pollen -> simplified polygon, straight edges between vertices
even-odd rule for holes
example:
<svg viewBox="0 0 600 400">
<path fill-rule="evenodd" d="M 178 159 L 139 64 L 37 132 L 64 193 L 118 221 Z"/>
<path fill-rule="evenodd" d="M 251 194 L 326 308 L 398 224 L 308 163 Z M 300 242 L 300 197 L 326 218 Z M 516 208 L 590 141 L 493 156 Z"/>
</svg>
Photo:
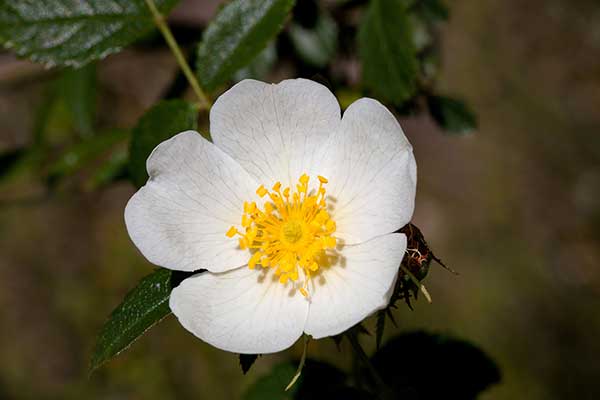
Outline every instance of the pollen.
<svg viewBox="0 0 600 400">
<path fill-rule="evenodd" d="M 262 184 L 256 191 L 257 195 L 267 200 L 262 209 L 253 202 L 244 202 L 243 213 L 240 220 L 243 231 L 233 226 L 226 232 L 226 236 L 232 238 L 237 235 L 240 248 L 249 250 L 248 268 L 254 269 L 258 266 L 273 269 L 279 281 L 284 284 L 290 281 L 295 282 L 304 277 L 304 283 L 298 290 L 304 297 L 308 297 L 308 282 L 323 267 L 318 261 L 325 259 L 324 255 L 330 255 L 335 252 L 337 242 L 335 237 L 336 225 L 331 218 L 327 208 L 325 184 L 329 181 L 321 176 L 317 176 L 318 187 L 310 187 L 310 178 L 306 173 L 300 176 L 294 188 L 287 187 L 283 188 L 280 182 L 274 183 L 270 191 Z"/>
</svg>

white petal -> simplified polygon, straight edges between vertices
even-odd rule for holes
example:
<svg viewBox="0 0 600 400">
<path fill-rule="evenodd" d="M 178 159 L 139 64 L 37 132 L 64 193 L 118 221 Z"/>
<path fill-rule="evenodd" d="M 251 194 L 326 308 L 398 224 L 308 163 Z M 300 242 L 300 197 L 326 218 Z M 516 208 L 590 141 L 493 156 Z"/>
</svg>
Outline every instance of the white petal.
<svg viewBox="0 0 600 400">
<path fill-rule="evenodd" d="M 353 103 L 344 113 L 340 129 L 330 140 L 325 148 L 323 157 L 325 165 L 321 174 L 328 178 L 327 192 L 334 205 L 332 216 L 337 225 L 336 235 L 347 244 L 359 243 L 380 235 L 392 232 L 400 228 L 410 221 L 413 213 L 416 189 L 416 163 L 412 152 L 412 148 L 395 117 L 380 103 L 374 99 L 363 98 Z"/>
<path fill-rule="evenodd" d="M 309 286 L 310 290 L 310 307 L 305 332 L 317 339 L 338 334 L 355 325 L 374 312 L 387 306 L 394 287 L 400 263 L 406 250 L 406 235 L 396 233 L 378 237 L 358 245 L 344 246 L 338 263 L 324 269 L 322 274 L 313 277 Z"/>
<path fill-rule="evenodd" d="M 125 220 L 130 237 L 141 252 L 152 263 L 169 269 L 188 271 L 203 269 L 219 272 L 238 267 L 248 262 L 249 254 L 247 250 L 239 250 L 237 239 L 225 237 L 227 230 L 233 225 L 239 225 L 243 210 L 243 202 L 255 200 L 257 184 L 234 160 L 194 131 L 188 131 L 179 134 L 157 146 L 147 160 L 147 169 L 151 179 L 130 200 L 125 210 Z"/>
<path fill-rule="evenodd" d="M 301 79 L 283 80 L 278 84 L 268 84 L 253 80 L 241 81 L 218 98 L 210 112 L 210 122 L 211 136 L 215 144 L 235 159 L 259 182 L 269 187 L 278 180 L 285 185 L 296 183 L 301 174 L 306 172 L 312 175 L 318 174 L 315 155 L 329 137 L 340 125 L 340 109 L 336 98 L 325 86 L 309 80 Z"/>
<path fill-rule="evenodd" d="M 253 270 L 244 267 L 219 274 L 205 273 L 199 274 L 185 280 L 171 292 L 170 307 L 185 328 L 204 341 L 218 348 L 232 352 L 250 354 L 263 354 L 281 351 L 289 347 L 301 336 L 308 312 L 308 302 L 288 284 L 282 285 L 271 272 Z"/>
</svg>

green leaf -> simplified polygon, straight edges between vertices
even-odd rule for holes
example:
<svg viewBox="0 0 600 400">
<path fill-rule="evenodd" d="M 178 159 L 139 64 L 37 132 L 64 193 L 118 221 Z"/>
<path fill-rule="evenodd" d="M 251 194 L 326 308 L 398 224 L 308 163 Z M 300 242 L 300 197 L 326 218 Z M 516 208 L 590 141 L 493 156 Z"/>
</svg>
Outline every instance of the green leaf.
<svg viewBox="0 0 600 400">
<path fill-rule="evenodd" d="M 277 52 L 275 43 L 271 42 L 257 56 L 246 66 L 240 69 L 234 74 L 233 79 L 236 81 L 240 81 L 244 79 L 257 79 L 262 80 L 271 70 L 277 60 Z"/>
<path fill-rule="evenodd" d="M 475 399 L 479 393 L 500 380 L 500 371 L 494 361 L 478 347 L 466 341 L 449 336 L 420 331 L 403 334 L 395 337 L 387 342 L 372 358 L 372 363 L 386 384 L 390 386 L 396 393 L 398 398 L 443 399 Z"/>
<path fill-rule="evenodd" d="M 239 362 L 242 369 L 243 374 L 246 374 L 250 369 L 258 357 L 260 355 L 256 354 L 239 354 Z"/>
<path fill-rule="evenodd" d="M 127 136 L 128 132 L 123 130 L 113 130 L 92 137 L 73 146 L 61 154 L 61 156 L 49 166 L 48 175 L 49 183 L 54 183 L 58 179 L 76 172 L 83 167 L 89 162 L 99 157 L 106 152 L 116 144 L 125 140 Z"/>
<path fill-rule="evenodd" d="M 93 134 L 95 119 L 96 97 L 96 69 L 94 64 L 89 64 L 80 69 L 66 68 L 58 82 L 59 91 L 64 100 L 73 120 L 75 128 L 81 136 L 90 136 Z"/>
<path fill-rule="evenodd" d="M 0 0 L 0 42 L 7 48 L 13 49 L 19 55 L 50 66 L 58 65 L 79 66 L 117 52 L 150 31 L 154 25 L 152 16 L 144 0 L 87 0 L 83 1 L 61 0 L 27 1 Z M 179 0 L 155 0 L 157 6 L 161 12 L 167 13 Z"/>
<path fill-rule="evenodd" d="M 282 28 L 288 14 L 294 4 L 294 0 L 233 0 L 222 9 L 209 25 L 204 33 L 202 41 L 198 47 L 197 62 L 197 75 L 203 87 L 210 91 L 226 81 L 239 69 L 250 63 L 254 58 Z"/>
<path fill-rule="evenodd" d="M 138 338 L 151 327 L 165 317 L 171 313 L 168 302 L 172 287 L 172 271 L 165 269 L 159 269 L 142 279 L 135 288 L 128 293 L 121 304 L 114 310 L 100 332 L 92 357 L 89 371 L 92 372 L 106 362 L 127 348 Z"/>
<path fill-rule="evenodd" d="M 358 39 L 359 43 L 359 54 L 362 64 L 363 84 L 378 96 L 396 105 L 400 105 L 411 97 L 415 93 L 417 79 L 418 65 L 413 42 L 413 36 L 409 19 L 404 4 L 401 0 L 372 0 L 360 26 Z"/>
<path fill-rule="evenodd" d="M 129 153 L 126 147 L 122 147 L 117 149 L 111 153 L 110 157 L 100 166 L 86 182 L 86 188 L 91 191 L 98 189 L 118 180 L 128 178 L 128 171 Z"/>
<path fill-rule="evenodd" d="M 307 359 L 301 377 L 301 381 L 297 382 L 297 391 L 294 397 L 301 400 L 308 399 L 314 400 L 327 399 L 341 399 L 348 400 L 365 397 L 357 397 L 356 393 L 352 394 L 347 386 L 348 380 L 348 376 L 345 372 L 334 366 L 325 362 L 311 359 Z"/>
<path fill-rule="evenodd" d="M 299 379 L 299 381 L 286 392 L 284 390 L 296 372 L 296 367 L 289 362 L 285 362 L 274 367 L 269 374 L 260 378 L 252 385 L 248 389 L 242 398 L 245 400 L 290 400 L 294 398 L 294 395 L 301 383 L 302 375 Z"/>
<path fill-rule="evenodd" d="M 427 100 L 430 112 L 435 121 L 445 130 L 450 133 L 457 134 L 465 134 L 470 133 L 477 128 L 477 119 L 475 115 L 464 102 L 458 99 L 442 96 L 429 96 Z"/>
<path fill-rule="evenodd" d="M 154 106 L 142 116 L 133 130 L 130 151 L 129 173 L 134 184 L 138 187 L 143 186 L 148 178 L 146 167 L 146 161 L 151 152 L 158 144 L 183 131 L 197 129 L 198 110 L 196 106 L 191 103 L 181 100 L 170 100 L 161 102 Z"/>
<path fill-rule="evenodd" d="M 299 24 L 295 23 L 290 26 L 289 33 L 292 43 L 296 51 L 303 61 L 313 66 L 321 68 L 326 66 L 336 53 L 338 40 L 337 41 L 338 31 L 336 23 L 328 14 L 321 14 L 317 19 L 315 27 L 311 29 L 305 28 Z"/>
</svg>

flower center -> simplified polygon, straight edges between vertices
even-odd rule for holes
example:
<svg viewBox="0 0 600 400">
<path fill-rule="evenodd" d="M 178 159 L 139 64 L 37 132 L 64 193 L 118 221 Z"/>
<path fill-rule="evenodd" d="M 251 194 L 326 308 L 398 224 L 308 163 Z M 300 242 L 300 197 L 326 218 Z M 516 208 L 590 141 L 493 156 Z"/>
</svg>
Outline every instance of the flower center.
<svg viewBox="0 0 600 400">
<path fill-rule="evenodd" d="M 302 223 L 298 221 L 293 220 L 283 224 L 281 232 L 283 237 L 283 241 L 288 243 L 293 244 L 297 242 L 302 238 L 303 234 L 303 228 Z"/>
<path fill-rule="evenodd" d="M 231 238 L 238 234 L 240 248 L 249 250 L 251 254 L 248 263 L 250 270 L 260 265 L 264 268 L 273 268 L 281 283 L 285 284 L 289 280 L 295 281 L 299 279 L 299 269 L 303 272 L 305 277 L 304 284 L 299 290 L 306 298 L 308 280 L 324 266 L 319 264 L 319 260 L 323 260 L 328 251 L 333 252 L 336 246 L 336 239 L 333 235 L 337 226 L 328 213 L 324 185 L 328 182 L 326 178 L 318 175 L 319 187 L 309 191 L 309 177 L 304 173 L 299 179 L 294 191 L 287 187 L 283 189 L 280 182 L 276 182 L 270 191 L 262 185 L 255 192 L 263 199 L 266 195 L 271 200 L 265 202 L 262 210 L 253 202 L 245 202 L 241 222 L 244 232 L 232 226 L 225 234 Z"/>
</svg>

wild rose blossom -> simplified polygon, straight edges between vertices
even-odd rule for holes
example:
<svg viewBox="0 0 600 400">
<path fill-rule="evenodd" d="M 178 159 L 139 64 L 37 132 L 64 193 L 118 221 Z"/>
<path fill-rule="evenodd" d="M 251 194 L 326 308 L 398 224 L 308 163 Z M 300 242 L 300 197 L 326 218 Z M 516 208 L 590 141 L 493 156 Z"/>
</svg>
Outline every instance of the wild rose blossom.
<svg viewBox="0 0 600 400">
<path fill-rule="evenodd" d="M 171 294 L 169 306 L 185 328 L 201 339 L 218 348 L 237 353 L 272 353 L 288 348 L 305 332 L 316 339 L 341 333 L 388 304 L 406 247 L 406 235 L 394 232 L 409 222 L 413 213 L 416 185 L 416 165 L 411 146 L 394 116 L 376 100 L 363 97 L 349 106 L 342 117 L 338 101 L 327 88 L 310 80 L 294 79 L 271 85 L 250 79 L 240 82 L 218 98 L 210 112 L 211 143 L 194 131 L 183 132 L 157 146 L 147 160 L 148 182 L 130 200 L 125 210 L 126 225 L 133 242 L 149 261 L 164 268 L 183 271 L 208 270 L 185 279 Z"/>
</svg>

